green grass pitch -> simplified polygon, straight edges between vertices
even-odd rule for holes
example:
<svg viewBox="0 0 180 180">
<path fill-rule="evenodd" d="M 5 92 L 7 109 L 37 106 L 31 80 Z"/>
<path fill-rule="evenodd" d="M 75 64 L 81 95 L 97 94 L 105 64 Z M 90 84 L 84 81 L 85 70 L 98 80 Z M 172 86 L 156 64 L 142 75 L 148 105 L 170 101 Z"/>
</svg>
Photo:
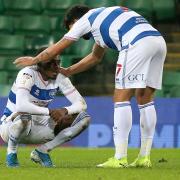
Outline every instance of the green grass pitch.
<svg viewBox="0 0 180 180">
<path fill-rule="evenodd" d="M 153 149 L 152 152 L 151 159 L 154 166 L 150 169 L 141 168 L 111 169 L 103 169 L 95 168 L 96 164 L 101 163 L 106 160 L 113 155 L 114 150 L 111 148 L 97 148 L 93 149 L 83 148 L 58 148 L 54 150 L 51 154 L 52 160 L 56 164 L 56 168 L 45 168 L 41 167 L 37 164 L 32 163 L 29 158 L 30 153 L 33 147 L 20 147 L 18 155 L 21 166 L 18 168 L 7 168 L 5 164 L 6 148 L 4 147 L 0 147 L 0 180 L 6 180 L 10 179 L 15 180 L 55 180 L 53 179 L 62 180 L 126 180 L 144 180 L 148 179 L 153 180 L 176 180 L 180 179 L 180 149 Z M 134 158 L 136 158 L 138 151 L 137 149 L 130 149 L 128 152 L 128 161 L 132 162 Z M 162 159 L 168 160 L 166 162 L 158 161 Z"/>
</svg>

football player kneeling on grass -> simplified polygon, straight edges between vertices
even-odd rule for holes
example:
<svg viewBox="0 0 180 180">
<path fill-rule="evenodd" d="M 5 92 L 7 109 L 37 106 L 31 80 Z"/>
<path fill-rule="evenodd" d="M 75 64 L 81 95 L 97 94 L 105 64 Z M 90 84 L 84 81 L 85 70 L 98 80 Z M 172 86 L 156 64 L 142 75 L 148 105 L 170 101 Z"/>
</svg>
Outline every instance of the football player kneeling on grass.
<svg viewBox="0 0 180 180">
<path fill-rule="evenodd" d="M 19 72 L 9 94 L 8 101 L 1 120 L 0 133 L 3 140 L 8 143 L 6 163 L 8 167 L 15 167 L 19 166 L 17 155 L 17 148 L 19 143 L 24 144 L 41 144 L 36 149 L 31 152 L 31 160 L 46 167 L 52 167 L 54 166 L 48 153 L 49 152 L 56 147 L 72 139 L 78 135 L 89 126 L 90 116 L 85 111 L 87 107 L 86 103 L 83 98 L 72 84 L 68 78 L 58 72 L 60 62 L 57 56 L 53 61 L 40 63 L 35 66 L 26 67 Z M 54 98 L 58 91 L 64 94 L 67 99 L 71 102 L 70 106 L 54 109 L 48 109 L 48 105 Z M 44 50 L 43 47 L 40 51 Z"/>
</svg>

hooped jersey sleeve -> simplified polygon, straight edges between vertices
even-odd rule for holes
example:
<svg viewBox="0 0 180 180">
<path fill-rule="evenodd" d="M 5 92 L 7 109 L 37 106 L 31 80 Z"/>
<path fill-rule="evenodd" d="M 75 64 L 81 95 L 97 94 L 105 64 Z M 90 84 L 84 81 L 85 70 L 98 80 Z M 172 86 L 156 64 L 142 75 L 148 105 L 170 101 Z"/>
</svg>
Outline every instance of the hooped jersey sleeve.
<svg viewBox="0 0 180 180">
<path fill-rule="evenodd" d="M 76 90 L 74 86 L 72 84 L 69 78 L 61 74 L 58 74 L 56 81 L 56 82 L 59 86 L 59 90 L 61 91 L 64 96 L 66 96 Z"/>
<path fill-rule="evenodd" d="M 85 111 L 87 107 L 86 103 L 84 99 L 77 90 L 72 84 L 70 80 L 68 80 L 70 79 L 61 74 L 59 74 L 57 79 L 59 84 L 59 87 L 61 91 L 65 96 L 71 103 L 71 105 L 69 106 L 63 107 L 67 109 L 68 113 L 68 114 L 72 114 L 79 113 L 82 111 Z"/>
<path fill-rule="evenodd" d="M 16 85 L 18 89 L 21 88 L 21 89 L 25 89 L 30 91 L 32 86 L 33 86 L 34 82 L 34 75 L 33 71 L 29 68 L 25 68 L 21 70 L 18 74 L 16 80 Z"/>
<path fill-rule="evenodd" d="M 31 89 L 34 84 L 35 81 L 39 81 L 36 79 L 35 80 L 35 75 L 33 70 L 30 68 L 29 67 L 22 69 L 18 74 L 16 80 L 16 85 L 17 89 L 16 96 L 16 110 L 19 112 L 23 112 L 33 114 L 38 114 L 49 115 L 49 111 L 48 108 L 44 107 L 41 107 L 33 103 L 30 99 L 30 93 Z"/>
</svg>

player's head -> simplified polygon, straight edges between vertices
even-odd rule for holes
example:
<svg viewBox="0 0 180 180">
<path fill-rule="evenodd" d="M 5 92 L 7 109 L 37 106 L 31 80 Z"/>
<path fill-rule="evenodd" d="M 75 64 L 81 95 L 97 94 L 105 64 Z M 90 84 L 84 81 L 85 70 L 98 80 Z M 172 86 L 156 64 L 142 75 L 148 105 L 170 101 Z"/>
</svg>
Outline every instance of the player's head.
<svg viewBox="0 0 180 180">
<path fill-rule="evenodd" d="M 57 56 L 53 59 L 47 62 L 41 62 L 37 64 L 38 70 L 41 74 L 44 80 L 51 80 L 49 79 L 55 80 L 59 72 L 58 73 L 60 62 L 60 60 L 59 55 Z M 36 54 L 38 54 L 45 50 L 48 47 L 43 47 L 38 49 L 38 53 Z"/>
<path fill-rule="evenodd" d="M 67 30 L 69 30 L 73 24 L 85 14 L 90 10 L 90 8 L 84 5 L 76 5 L 72 7 L 67 11 L 67 12 L 64 18 L 64 24 Z"/>
<path fill-rule="evenodd" d="M 67 11 L 67 12 L 64 18 L 64 24 L 67 30 L 71 29 L 71 28 L 75 22 L 79 19 L 90 10 L 90 8 L 84 5 L 76 5 L 72 7 Z M 84 38 L 86 40 L 90 39 L 90 34 L 89 33 L 85 34 L 82 38 Z"/>
</svg>

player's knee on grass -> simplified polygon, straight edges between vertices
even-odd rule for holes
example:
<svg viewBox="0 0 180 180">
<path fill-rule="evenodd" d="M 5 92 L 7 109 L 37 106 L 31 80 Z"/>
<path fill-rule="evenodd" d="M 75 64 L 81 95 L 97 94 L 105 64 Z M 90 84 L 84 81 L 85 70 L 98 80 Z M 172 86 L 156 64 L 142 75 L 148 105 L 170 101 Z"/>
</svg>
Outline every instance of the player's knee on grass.
<svg viewBox="0 0 180 180">
<path fill-rule="evenodd" d="M 78 117 L 86 113 L 86 114 L 88 113 L 84 112 L 80 112 L 79 114 L 67 115 L 62 119 L 61 123 L 56 125 L 54 131 L 55 136 L 60 132 L 65 129 L 69 127 L 74 126 L 77 122 L 78 124 L 77 117 Z M 79 121 L 83 120 L 84 127 L 87 128 L 90 122 L 90 116 L 88 115 L 85 116 L 87 117 L 83 116 L 85 117 L 83 118 Z"/>
</svg>

